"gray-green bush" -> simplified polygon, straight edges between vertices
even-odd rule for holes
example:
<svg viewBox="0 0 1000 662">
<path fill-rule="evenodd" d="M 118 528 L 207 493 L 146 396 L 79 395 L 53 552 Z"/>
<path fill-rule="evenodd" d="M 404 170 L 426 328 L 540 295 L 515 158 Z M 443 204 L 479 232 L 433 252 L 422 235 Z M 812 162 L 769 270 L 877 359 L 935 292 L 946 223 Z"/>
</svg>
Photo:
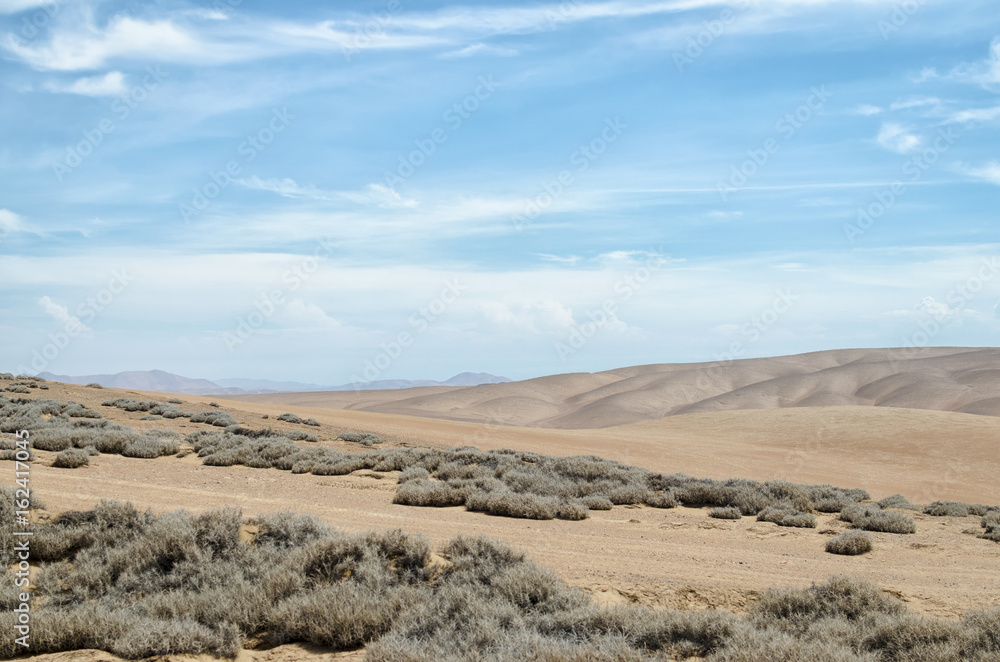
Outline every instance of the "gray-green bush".
<svg viewBox="0 0 1000 662">
<path fill-rule="evenodd" d="M 827 552 L 842 555 L 860 555 L 869 552 L 873 549 L 873 542 L 869 534 L 858 530 L 849 530 L 827 541 L 825 548 Z"/>
<path fill-rule="evenodd" d="M 369 447 L 383 442 L 382 438 L 378 435 L 370 433 L 345 432 L 338 435 L 338 438 L 344 441 L 362 444 Z"/>
<path fill-rule="evenodd" d="M 913 519 L 907 515 L 901 513 L 883 510 L 876 505 L 855 505 L 849 506 L 841 511 L 840 519 L 851 523 L 853 527 L 869 531 L 903 534 L 912 534 L 916 532 L 916 525 Z"/>
<path fill-rule="evenodd" d="M 62 468 L 76 468 L 89 465 L 90 454 L 87 450 L 78 448 L 72 448 L 62 451 L 58 454 L 53 462 L 53 467 Z"/>
</svg>

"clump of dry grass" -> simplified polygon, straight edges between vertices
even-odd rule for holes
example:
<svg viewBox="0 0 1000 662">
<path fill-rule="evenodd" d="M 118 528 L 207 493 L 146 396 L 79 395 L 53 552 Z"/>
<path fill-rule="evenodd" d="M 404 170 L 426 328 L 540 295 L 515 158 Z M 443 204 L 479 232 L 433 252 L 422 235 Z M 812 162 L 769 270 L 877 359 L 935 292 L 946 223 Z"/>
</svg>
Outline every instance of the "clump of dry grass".
<svg viewBox="0 0 1000 662">
<path fill-rule="evenodd" d="M 901 513 L 883 510 L 876 505 L 853 505 L 841 510 L 840 519 L 851 523 L 853 527 L 869 531 L 903 534 L 912 534 L 916 532 L 916 525 L 913 519 L 907 515 Z"/>
<path fill-rule="evenodd" d="M 59 453 L 53 462 L 53 467 L 62 468 L 76 468 L 89 465 L 90 453 L 86 449 L 70 448 Z"/>
<path fill-rule="evenodd" d="M 736 520 L 741 519 L 742 515 L 739 509 L 734 507 L 715 507 L 709 513 L 709 517 L 719 519 Z"/>
<path fill-rule="evenodd" d="M 873 542 L 871 536 L 863 531 L 855 530 L 850 530 L 827 541 L 825 548 L 827 552 L 842 555 L 861 555 L 870 552 L 873 548 Z"/>
<path fill-rule="evenodd" d="M 817 524 L 815 517 L 810 514 L 799 511 L 794 507 L 788 504 L 777 504 L 766 508 L 758 514 L 757 520 L 771 522 L 783 527 L 812 528 L 816 528 Z"/>
</svg>

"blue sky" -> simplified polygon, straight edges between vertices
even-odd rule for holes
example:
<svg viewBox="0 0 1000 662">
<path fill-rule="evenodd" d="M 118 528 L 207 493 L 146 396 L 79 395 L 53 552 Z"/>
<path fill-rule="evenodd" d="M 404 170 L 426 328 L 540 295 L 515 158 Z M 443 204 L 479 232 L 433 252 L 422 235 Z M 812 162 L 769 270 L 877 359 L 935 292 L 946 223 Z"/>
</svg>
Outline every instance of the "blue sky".
<svg viewBox="0 0 1000 662">
<path fill-rule="evenodd" d="M 81 374 L 157 368 L 194 377 L 254 377 L 336 384 L 359 379 L 444 378 L 469 369 L 520 378 L 649 363 L 723 360 L 848 347 L 995 346 L 1000 329 L 997 216 L 1000 188 L 1000 20 L 994 2 L 796 0 L 441 4 L 400 0 L 330 3 L 41 2 L 0 1 L 0 334 L 0 370 Z"/>
</svg>

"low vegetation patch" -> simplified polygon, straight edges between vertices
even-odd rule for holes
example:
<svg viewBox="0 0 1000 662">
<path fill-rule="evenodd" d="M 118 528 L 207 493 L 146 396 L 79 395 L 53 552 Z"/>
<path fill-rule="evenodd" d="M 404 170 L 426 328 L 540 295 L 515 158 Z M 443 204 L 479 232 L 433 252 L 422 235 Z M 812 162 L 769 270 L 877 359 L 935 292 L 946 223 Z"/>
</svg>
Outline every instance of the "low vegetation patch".
<svg viewBox="0 0 1000 662">
<path fill-rule="evenodd" d="M 1000 609 L 968 613 L 958 622 L 911 615 L 902 602 L 865 581 L 839 575 L 806 589 L 769 589 L 743 616 L 719 611 L 687 611 L 631 605 L 597 606 L 588 596 L 498 540 L 459 536 L 442 547 L 437 562 L 426 539 L 398 530 L 349 535 L 331 529 L 311 516 L 282 513 L 245 520 L 237 509 L 224 509 L 193 515 L 180 510 L 157 516 L 118 502 L 104 501 L 90 512 L 66 512 L 32 527 L 37 574 L 32 597 L 32 655 L 96 648 L 130 659 L 167 655 L 237 656 L 251 638 L 257 646 L 299 642 L 343 650 L 365 647 L 366 659 L 381 662 L 408 660 L 574 661 L 597 660 L 635 661 L 703 658 L 716 662 L 796 661 L 995 660 L 1000 652 Z M 13 633 L 17 597 L 9 575 L 0 592 L 0 629 Z M 3 487 L 0 491 L 0 536 L 9 535 L 14 516 L 14 491 Z M 9 659 L 23 653 L 10 636 L 0 637 L 0 658 Z M 248 523 L 256 532 L 250 545 L 239 536 Z M 4 545 L 1 552 L 11 560 L 11 545 Z"/>
<path fill-rule="evenodd" d="M 338 435 L 338 439 L 349 442 L 362 444 L 369 447 L 378 444 L 383 443 L 383 439 L 378 435 L 370 433 L 347 432 Z"/>
<path fill-rule="evenodd" d="M 73 468 L 87 465 L 81 459 L 84 452 L 89 460 L 89 456 L 98 453 L 119 454 L 131 457 L 149 458 L 178 453 L 180 436 L 175 430 L 154 430 L 139 432 L 128 427 L 102 418 L 99 413 L 74 402 L 61 402 L 49 399 L 8 399 L 0 395 L 0 432 L 30 431 L 31 448 L 63 454 L 62 459 L 57 458 L 55 466 Z M 7 459 L 1 454 L 0 459 Z"/>
<path fill-rule="evenodd" d="M 812 528 L 816 528 L 817 524 L 815 517 L 812 515 L 798 510 L 794 507 L 789 505 L 777 504 L 766 508 L 758 514 L 757 520 L 771 522 L 783 527 Z"/>
<path fill-rule="evenodd" d="M 102 406 L 115 407 L 130 412 L 147 412 L 151 415 L 156 416 L 161 416 L 168 419 L 181 418 L 190 418 L 192 413 L 182 411 L 174 405 L 181 402 L 177 400 L 165 403 L 154 401 L 145 401 L 128 398 L 119 398 L 103 402 Z"/>
<path fill-rule="evenodd" d="M 916 532 L 916 524 L 912 518 L 902 513 L 884 510 L 873 504 L 867 505 L 860 505 L 856 504 L 848 507 L 841 511 L 840 519 L 850 523 L 856 528 L 870 531 L 901 534 L 912 534 Z"/>
<path fill-rule="evenodd" d="M 857 530 L 850 530 L 827 541 L 825 548 L 827 552 L 842 555 L 860 555 L 870 552 L 873 548 L 873 542 L 871 536 L 867 533 Z"/>
<path fill-rule="evenodd" d="M 206 423 L 218 427 L 226 427 L 239 424 L 231 415 L 224 411 L 206 411 L 194 414 L 190 417 L 190 421 L 196 423 Z"/>
<path fill-rule="evenodd" d="M 718 507 L 712 509 L 709 513 L 709 517 L 718 519 L 737 520 L 741 519 L 742 515 L 739 509 L 732 507 Z"/>
<path fill-rule="evenodd" d="M 881 509 L 893 508 L 913 510 L 920 510 L 920 507 L 910 503 L 902 494 L 895 494 L 880 500 L 876 503 Z"/>
</svg>

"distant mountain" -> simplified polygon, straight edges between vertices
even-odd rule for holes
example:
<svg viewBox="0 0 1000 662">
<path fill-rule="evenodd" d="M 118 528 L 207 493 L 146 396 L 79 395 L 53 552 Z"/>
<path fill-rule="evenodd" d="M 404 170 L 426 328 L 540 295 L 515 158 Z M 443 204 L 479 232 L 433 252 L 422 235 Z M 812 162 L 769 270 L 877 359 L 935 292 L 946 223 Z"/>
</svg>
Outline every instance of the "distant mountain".
<svg viewBox="0 0 1000 662">
<path fill-rule="evenodd" d="M 193 379 L 158 370 L 130 371 L 113 374 L 104 374 L 80 376 L 57 375 L 47 372 L 40 373 L 39 376 L 47 380 L 75 384 L 98 383 L 105 387 L 195 395 L 218 393 L 223 388 L 212 381 L 201 379 Z"/>
<path fill-rule="evenodd" d="M 38 373 L 40 377 L 52 381 L 83 385 L 91 383 L 98 383 L 105 387 L 193 395 L 239 395 L 298 392 L 352 390 L 379 390 L 412 388 L 422 386 L 469 386 L 510 382 L 508 378 L 482 373 L 465 372 L 455 376 L 444 382 L 425 380 L 384 380 L 372 382 L 337 386 L 325 386 L 300 382 L 242 378 L 229 378 L 212 381 L 204 379 L 193 379 L 159 370 L 151 370 L 80 376 L 57 375 L 49 372 Z"/>
</svg>

